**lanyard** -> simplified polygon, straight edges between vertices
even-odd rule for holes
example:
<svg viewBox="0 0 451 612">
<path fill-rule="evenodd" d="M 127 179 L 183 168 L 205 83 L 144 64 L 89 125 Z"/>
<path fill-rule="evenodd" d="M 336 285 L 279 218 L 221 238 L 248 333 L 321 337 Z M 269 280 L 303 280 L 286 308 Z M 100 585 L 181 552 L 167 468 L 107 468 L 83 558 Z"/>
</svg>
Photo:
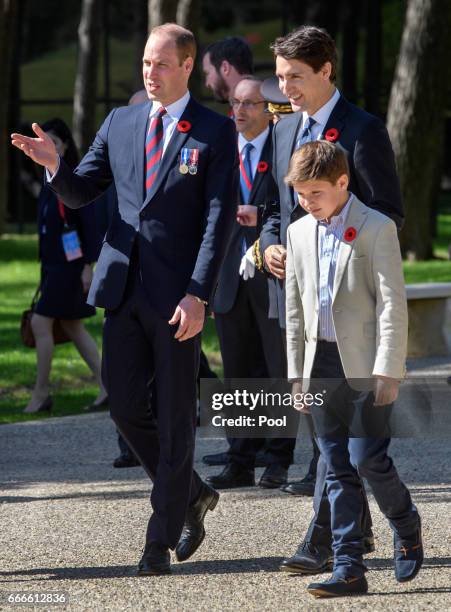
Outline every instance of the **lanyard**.
<svg viewBox="0 0 451 612">
<path fill-rule="evenodd" d="M 63 203 L 62 200 L 58 199 L 58 206 L 59 214 L 61 218 L 63 221 L 65 227 L 66 227 L 67 229 L 68 225 L 66 217 L 65 208 Z"/>
</svg>

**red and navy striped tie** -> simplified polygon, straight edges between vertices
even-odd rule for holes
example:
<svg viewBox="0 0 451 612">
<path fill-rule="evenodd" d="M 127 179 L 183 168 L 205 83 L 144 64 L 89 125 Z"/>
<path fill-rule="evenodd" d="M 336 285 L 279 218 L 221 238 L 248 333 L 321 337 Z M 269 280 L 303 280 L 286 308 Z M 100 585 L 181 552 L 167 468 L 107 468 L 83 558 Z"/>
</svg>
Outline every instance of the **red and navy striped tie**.
<svg viewBox="0 0 451 612">
<path fill-rule="evenodd" d="M 162 118 L 166 111 L 165 107 L 161 107 L 151 120 L 145 143 L 146 165 L 145 183 L 146 195 L 148 195 L 156 178 L 163 152 L 163 123 Z"/>
</svg>

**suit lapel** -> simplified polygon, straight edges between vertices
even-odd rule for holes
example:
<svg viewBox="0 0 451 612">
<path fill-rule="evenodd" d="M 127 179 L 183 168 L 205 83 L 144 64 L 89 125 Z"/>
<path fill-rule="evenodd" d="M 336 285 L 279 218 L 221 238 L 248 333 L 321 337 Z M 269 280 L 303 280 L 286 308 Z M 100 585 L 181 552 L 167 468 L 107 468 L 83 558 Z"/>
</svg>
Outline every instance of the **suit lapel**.
<svg viewBox="0 0 451 612">
<path fill-rule="evenodd" d="M 317 296 L 318 276 L 319 271 L 317 249 L 318 251 L 318 225 L 316 220 L 310 215 L 309 215 L 304 223 L 304 237 L 307 257 L 304 269 L 308 267 L 312 275 L 315 295 Z M 311 270 L 310 262 L 316 262 L 316 270 Z"/>
<path fill-rule="evenodd" d="M 254 200 L 255 198 L 261 183 L 263 180 L 267 172 L 271 172 L 271 161 L 272 163 L 271 154 L 271 138 L 272 132 L 271 127 L 269 133 L 262 150 L 261 156 L 259 162 L 262 161 L 266 162 L 268 165 L 266 172 L 259 172 L 257 168 L 252 185 L 248 203 L 254 205 Z"/>
<path fill-rule="evenodd" d="M 344 231 L 348 228 L 353 227 L 356 231 L 356 238 L 348 243 L 343 237 L 340 243 L 337 259 L 334 281 L 332 300 L 334 302 L 342 281 L 350 256 L 352 252 L 360 230 L 367 217 L 368 211 L 354 195 L 353 197 L 345 224 Z"/>
<path fill-rule="evenodd" d="M 297 112 L 293 114 L 294 119 L 290 123 L 290 129 L 286 131 L 286 139 L 283 140 L 281 144 L 283 153 L 283 163 L 280 167 L 284 169 L 282 173 L 287 174 L 291 157 L 295 149 L 296 140 L 302 121 L 302 112 Z M 286 187 L 289 191 L 291 200 L 291 208 L 290 213 L 297 206 L 297 202 L 293 188 L 288 186 Z M 286 121 L 290 119 L 282 119 L 282 121 Z"/>
<path fill-rule="evenodd" d="M 145 199 L 142 208 L 147 206 L 157 192 L 167 174 L 171 168 L 175 159 L 179 153 L 182 147 L 188 138 L 194 126 L 195 112 L 196 103 L 191 96 L 188 104 L 179 121 L 187 121 L 192 124 L 189 132 L 180 132 L 176 126 L 165 151 L 154 183 L 151 190 Z"/>
<path fill-rule="evenodd" d="M 137 204 L 138 208 L 141 208 L 144 192 L 144 169 L 145 147 L 146 130 L 148 125 L 148 119 L 151 107 L 151 102 L 144 104 L 138 111 L 135 116 L 134 133 L 134 163 L 137 194 L 138 195 Z"/>
<path fill-rule="evenodd" d="M 340 94 L 340 97 L 332 111 L 320 137 L 324 140 L 326 132 L 330 129 L 333 128 L 337 130 L 339 134 L 338 139 L 338 143 L 340 140 L 340 135 L 342 132 L 345 124 L 345 120 L 348 110 L 349 103 Z"/>
</svg>

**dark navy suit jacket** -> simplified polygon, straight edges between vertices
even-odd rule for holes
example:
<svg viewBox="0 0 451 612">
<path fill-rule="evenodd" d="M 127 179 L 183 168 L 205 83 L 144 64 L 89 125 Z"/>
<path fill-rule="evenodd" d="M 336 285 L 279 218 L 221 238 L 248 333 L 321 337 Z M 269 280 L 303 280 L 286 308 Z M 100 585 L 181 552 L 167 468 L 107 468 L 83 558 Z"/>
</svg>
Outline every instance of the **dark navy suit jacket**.
<svg viewBox="0 0 451 612">
<path fill-rule="evenodd" d="M 322 137 L 330 128 L 335 128 L 339 135 L 336 143 L 346 152 L 350 170 L 350 182 L 349 189 L 366 205 L 379 211 L 393 219 L 400 230 L 404 217 L 399 182 L 396 171 L 394 155 L 388 134 L 383 121 L 350 103 L 341 96 L 331 113 Z M 267 216 L 260 237 L 260 246 L 262 254 L 268 246 L 276 244 L 286 245 L 287 229 L 289 225 L 305 214 L 296 199 L 293 189 L 284 183 L 284 178 L 287 173 L 291 156 L 295 149 L 295 143 L 301 125 L 302 113 L 294 113 L 277 123 L 273 132 L 273 173 L 278 189 L 278 198 L 267 206 Z M 280 324 L 285 328 L 285 298 L 283 288 L 283 283 L 279 281 L 277 298 Z"/>
<path fill-rule="evenodd" d="M 114 109 L 105 120 L 89 150 L 73 174 L 62 161 L 51 185 L 69 207 L 78 208 L 98 197 L 114 180 L 118 202 L 103 245 L 88 299 L 88 303 L 115 310 L 120 304 L 125 290 L 131 253 L 137 241 L 142 281 L 151 307 L 166 318 L 170 317 L 181 299 L 187 292 L 209 302 L 214 291 L 238 204 L 239 173 L 235 128 L 231 120 L 213 112 L 191 98 L 180 120 L 191 124 L 187 133 L 175 129 L 165 152 L 151 193 L 144 199 L 144 142 L 151 103 Z M 196 175 L 179 173 L 181 147 L 199 148 L 198 171 Z"/>
<path fill-rule="evenodd" d="M 64 229 L 64 222 L 59 212 L 57 196 L 45 184 L 39 193 L 38 204 L 39 260 L 45 264 L 67 264 L 62 241 L 62 236 Z M 102 240 L 101 229 L 96 222 L 93 207 L 89 206 L 80 211 L 65 209 L 66 222 L 71 229 L 76 229 L 80 240 L 83 257 L 80 261 L 91 264 L 97 260 Z"/>
<path fill-rule="evenodd" d="M 213 307 L 214 312 L 224 314 L 230 311 L 234 306 L 240 282 L 239 268 L 243 253 L 242 248 L 244 238 L 248 247 L 254 243 L 259 236 L 262 225 L 262 220 L 266 203 L 274 194 L 275 186 L 271 171 L 272 157 L 272 141 L 270 132 L 262 150 L 259 161 L 266 162 L 268 168 L 263 172 L 256 171 L 254 178 L 248 204 L 258 207 L 257 216 L 257 227 L 251 227 L 242 226 L 237 222 L 235 222 L 226 255 L 221 270 L 216 293 L 214 298 Z M 266 302 L 268 298 L 268 281 L 266 276 L 256 271 L 253 279 L 248 280 L 254 290 L 260 293 Z"/>
</svg>

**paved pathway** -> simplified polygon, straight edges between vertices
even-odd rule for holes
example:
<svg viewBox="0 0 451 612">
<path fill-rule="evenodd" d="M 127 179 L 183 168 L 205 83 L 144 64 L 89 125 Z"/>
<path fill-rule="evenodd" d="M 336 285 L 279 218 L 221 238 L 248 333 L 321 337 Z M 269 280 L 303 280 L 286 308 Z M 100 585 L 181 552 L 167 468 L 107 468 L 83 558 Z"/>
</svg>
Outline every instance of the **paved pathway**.
<svg viewBox="0 0 451 612">
<path fill-rule="evenodd" d="M 217 509 L 208 515 L 206 540 L 195 556 L 183 564 L 173 563 L 173 576 L 152 578 L 135 577 L 135 567 L 139 558 L 149 511 L 149 483 L 142 469 L 114 470 L 110 463 L 117 452 L 113 426 L 106 413 L 0 426 L 0 610 L 14 609 L 5 601 L 9 592 L 31 593 L 66 592 L 70 603 L 56 609 L 101 610 L 227 611 L 240 609 L 249 611 L 317 609 L 342 610 L 450 610 L 451 592 L 450 514 L 451 478 L 449 470 L 451 439 L 398 439 L 393 442 L 392 452 L 402 476 L 410 487 L 423 517 L 426 561 L 416 581 L 406 585 L 395 583 L 392 567 L 392 540 L 388 525 L 370 497 L 375 526 L 376 552 L 368 557 L 370 593 L 366 597 L 316 601 L 304 591 L 310 579 L 278 573 L 278 564 L 282 557 L 294 551 L 310 520 L 312 499 L 293 498 L 279 492 L 249 488 L 222 493 Z M 223 441 L 200 439 L 197 446 L 196 467 L 203 476 L 216 470 L 202 466 L 199 460 L 203 453 L 221 449 Z M 290 475 L 299 478 L 304 472 L 310 455 L 301 440 L 296 453 L 297 464 L 291 468 Z M 423 369 L 421 374 L 439 373 L 443 376 L 451 370 L 450 364 L 441 359 L 415 364 Z"/>
</svg>

